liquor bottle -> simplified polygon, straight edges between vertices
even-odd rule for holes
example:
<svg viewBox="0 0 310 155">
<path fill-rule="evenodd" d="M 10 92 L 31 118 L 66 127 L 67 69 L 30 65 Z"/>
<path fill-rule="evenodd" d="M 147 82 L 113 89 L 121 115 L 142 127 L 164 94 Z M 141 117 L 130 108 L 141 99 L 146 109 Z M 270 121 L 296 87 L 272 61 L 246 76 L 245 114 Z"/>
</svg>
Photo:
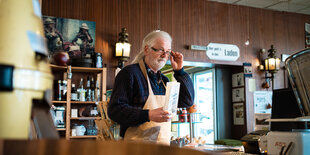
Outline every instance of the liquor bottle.
<svg viewBox="0 0 310 155">
<path fill-rule="evenodd" d="M 91 101 L 95 101 L 95 84 L 93 76 L 91 79 L 90 90 L 91 88 Z"/>
<path fill-rule="evenodd" d="M 71 96 L 71 100 L 74 101 L 78 101 L 78 96 L 77 92 L 75 88 L 75 84 L 72 84 Z"/>
<path fill-rule="evenodd" d="M 62 82 L 63 81 L 59 80 L 58 80 L 57 84 L 58 82 L 57 91 L 57 98 L 55 98 L 59 101 L 63 100 L 62 99 Z"/>
<path fill-rule="evenodd" d="M 95 94 L 95 99 L 96 101 L 100 101 L 100 93 L 99 82 L 97 79 L 96 83 Z"/>
<path fill-rule="evenodd" d="M 83 78 L 81 78 L 80 84 L 78 89 L 78 93 L 79 101 L 85 101 L 85 89 L 83 87 Z"/>
<path fill-rule="evenodd" d="M 68 81 L 64 80 L 62 82 L 62 100 L 66 100 L 67 92 L 67 82 Z"/>
<path fill-rule="evenodd" d="M 86 101 L 91 101 L 91 93 L 90 82 L 90 78 L 88 75 L 87 79 L 86 92 Z"/>
<path fill-rule="evenodd" d="M 183 108 L 182 112 L 182 116 L 184 121 L 182 122 L 188 122 L 188 118 L 187 115 L 188 117 L 187 112 L 186 108 Z"/>
</svg>

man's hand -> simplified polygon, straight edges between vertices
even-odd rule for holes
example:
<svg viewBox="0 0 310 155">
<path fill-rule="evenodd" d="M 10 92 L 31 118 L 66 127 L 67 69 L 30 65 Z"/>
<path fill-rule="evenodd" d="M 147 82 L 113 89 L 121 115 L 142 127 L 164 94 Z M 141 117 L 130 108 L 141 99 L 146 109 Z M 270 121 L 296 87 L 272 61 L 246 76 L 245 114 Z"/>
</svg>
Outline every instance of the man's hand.
<svg viewBox="0 0 310 155">
<path fill-rule="evenodd" d="M 168 122 L 171 118 L 171 116 L 169 112 L 168 111 L 164 111 L 162 106 L 161 108 L 153 109 L 154 110 L 149 110 L 149 119 L 150 121 L 159 122 Z"/>
<path fill-rule="evenodd" d="M 171 51 L 171 54 L 170 59 L 173 70 L 179 70 L 183 68 L 183 55 L 181 53 L 177 52 Z"/>
</svg>

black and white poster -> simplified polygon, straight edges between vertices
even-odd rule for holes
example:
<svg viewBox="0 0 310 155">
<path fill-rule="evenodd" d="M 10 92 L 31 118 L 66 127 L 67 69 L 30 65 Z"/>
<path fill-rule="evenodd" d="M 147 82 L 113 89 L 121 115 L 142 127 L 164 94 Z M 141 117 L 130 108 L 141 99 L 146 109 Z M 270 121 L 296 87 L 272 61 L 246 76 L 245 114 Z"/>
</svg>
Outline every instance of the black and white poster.
<svg viewBox="0 0 310 155">
<path fill-rule="evenodd" d="M 232 87 L 237 87 L 244 86 L 244 75 L 241 71 L 241 73 L 237 73 L 232 75 Z"/>
<path fill-rule="evenodd" d="M 232 89 L 232 102 L 243 102 L 244 100 L 244 88 L 236 88 Z"/>
<path fill-rule="evenodd" d="M 244 107 L 243 103 L 234 103 L 233 106 L 233 120 L 234 118 L 233 122 L 234 120 L 233 124 L 236 125 L 244 125 Z"/>
</svg>

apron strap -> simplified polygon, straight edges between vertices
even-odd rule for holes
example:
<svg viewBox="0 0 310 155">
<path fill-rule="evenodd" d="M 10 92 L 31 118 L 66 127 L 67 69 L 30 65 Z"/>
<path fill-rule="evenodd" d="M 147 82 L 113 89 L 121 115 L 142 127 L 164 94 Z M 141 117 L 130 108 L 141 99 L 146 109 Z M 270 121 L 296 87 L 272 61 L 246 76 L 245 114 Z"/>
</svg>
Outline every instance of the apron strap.
<svg viewBox="0 0 310 155">
<path fill-rule="evenodd" d="M 148 79 L 145 65 L 143 60 L 140 60 L 139 63 L 140 68 L 143 73 L 144 76 L 147 81 Z"/>
<path fill-rule="evenodd" d="M 139 63 L 140 68 L 143 73 L 144 76 L 148 84 L 149 95 L 154 95 L 154 93 L 153 93 L 151 85 L 147 74 L 145 65 L 143 60 L 140 60 Z"/>
</svg>

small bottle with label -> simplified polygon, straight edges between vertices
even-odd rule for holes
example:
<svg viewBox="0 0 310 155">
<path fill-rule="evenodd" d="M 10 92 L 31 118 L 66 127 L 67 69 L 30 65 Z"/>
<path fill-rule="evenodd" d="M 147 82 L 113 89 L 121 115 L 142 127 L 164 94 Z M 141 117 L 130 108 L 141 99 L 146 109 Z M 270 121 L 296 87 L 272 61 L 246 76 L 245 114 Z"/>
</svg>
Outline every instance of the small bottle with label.
<svg viewBox="0 0 310 155">
<path fill-rule="evenodd" d="M 100 92 L 99 83 L 97 79 L 96 84 L 95 93 L 95 97 L 96 101 L 100 101 Z"/>
<path fill-rule="evenodd" d="M 62 100 L 62 90 L 63 92 L 62 87 L 62 82 L 63 81 L 59 80 L 58 80 L 57 84 L 58 82 L 57 89 L 58 87 L 57 92 L 57 100 L 60 101 Z"/>
<path fill-rule="evenodd" d="M 95 101 L 95 84 L 93 76 L 91 79 L 90 90 L 91 88 L 91 101 Z"/>
<path fill-rule="evenodd" d="M 102 68 L 103 67 L 102 58 L 102 54 L 100 53 L 96 53 L 96 68 Z"/>
<path fill-rule="evenodd" d="M 90 78 L 88 75 L 87 79 L 86 92 L 86 101 L 91 101 L 91 93 L 90 82 Z"/>
<path fill-rule="evenodd" d="M 81 78 L 80 84 L 78 90 L 78 95 L 79 101 L 85 101 L 85 89 L 83 87 L 83 78 Z"/>
<path fill-rule="evenodd" d="M 188 122 L 187 112 L 186 108 L 183 108 L 182 113 L 182 117 L 184 121 L 182 122 Z"/>
<path fill-rule="evenodd" d="M 67 92 L 67 82 L 68 81 L 64 80 L 62 82 L 62 91 L 63 89 L 62 96 L 62 100 L 66 100 Z"/>
<path fill-rule="evenodd" d="M 72 84 L 71 96 L 71 100 L 74 101 L 78 101 L 78 97 L 77 92 L 75 86 L 75 84 Z"/>
</svg>

